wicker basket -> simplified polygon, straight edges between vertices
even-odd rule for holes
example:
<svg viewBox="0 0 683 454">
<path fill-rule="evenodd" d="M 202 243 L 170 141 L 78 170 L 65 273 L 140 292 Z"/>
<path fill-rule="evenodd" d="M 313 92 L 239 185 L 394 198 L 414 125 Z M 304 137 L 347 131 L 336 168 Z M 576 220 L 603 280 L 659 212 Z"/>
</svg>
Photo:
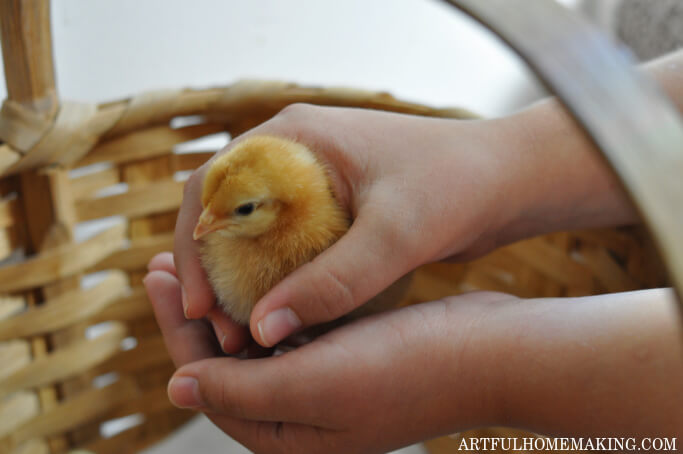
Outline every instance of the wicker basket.
<svg viewBox="0 0 683 454">
<path fill-rule="evenodd" d="M 175 145 L 224 131 L 232 137 L 270 118 L 285 106 L 293 102 L 362 107 L 433 116 L 468 118 L 468 112 L 457 109 L 434 109 L 396 100 L 390 95 L 343 89 L 308 88 L 276 82 L 242 82 L 223 88 L 150 92 L 126 100 L 98 105 L 80 104 L 57 100 L 54 85 L 47 0 L 6 0 L 0 7 L 3 52 L 9 94 L 0 116 L 0 276 L 0 453 L 61 453 L 80 447 L 98 453 L 135 452 L 165 436 L 194 414 L 171 407 L 166 395 L 166 383 L 173 369 L 141 284 L 147 262 L 155 253 L 172 249 L 172 232 L 182 196 L 182 173 L 200 166 L 215 150 L 187 153 L 176 152 Z M 464 265 L 436 264 L 423 267 L 416 274 L 409 298 L 413 303 L 473 289 L 491 289 L 523 296 L 575 296 L 664 285 L 664 274 L 645 235 L 635 229 L 561 233 L 518 243 Z M 133 414 L 137 425 L 107 439 L 100 435 L 103 423 Z M 100 220 L 85 240 L 75 240 L 84 223 Z M 174 118 L 193 116 L 192 125 L 174 127 Z"/>
</svg>

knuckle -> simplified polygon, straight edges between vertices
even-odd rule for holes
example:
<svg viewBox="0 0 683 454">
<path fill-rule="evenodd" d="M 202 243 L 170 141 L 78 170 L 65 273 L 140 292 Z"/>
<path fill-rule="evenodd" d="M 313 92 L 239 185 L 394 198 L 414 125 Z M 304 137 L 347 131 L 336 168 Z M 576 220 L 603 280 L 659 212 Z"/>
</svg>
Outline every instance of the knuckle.
<svg viewBox="0 0 683 454">
<path fill-rule="evenodd" d="M 243 419 L 247 416 L 243 396 L 233 390 L 229 380 L 221 380 L 217 386 L 210 387 L 206 392 L 205 398 L 211 407 L 218 411 L 223 412 L 231 416 L 239 419 Z"/>
<path fill-rule="evenodd" d="M 321 305 L 322 315 L 327 320 L 331 320 L 347 313 L 356 308 L 356 298 L 351 284 L 334 270 L 327 268 L 324 271 L 324 286 L 319 294 L 324 295 L 320 300 Z"/>
<path fill-rule="evenodd" d="M 402 209 L 397 209 L 395 215 L 392 210 L 383 215 L 378 215 L 375 221 L 375 230 L 377 237 L 381 238 L 383 247 L 382 255 L 385 260 L 392 262 L 399 260 L 411 262 L 420 261 L 419 257 L 426 251 L 426 246 L 423 235 L 416 235 L 415 232 L 427 232 L 428 230 L 418 216 L 401 214 Z M 401 222 L 397 222 L 396 219 L 401 219 Z"/>
<path fill-rule="evenodd" d="M 286 119 L 287 121 L 302 120 L 310 117 L 315 111 L 317 107 L 313 105 L 304 103 L 294 103 L 286 106 L 278 113 L 276 117 L 280 119 Z"/>
</svg>

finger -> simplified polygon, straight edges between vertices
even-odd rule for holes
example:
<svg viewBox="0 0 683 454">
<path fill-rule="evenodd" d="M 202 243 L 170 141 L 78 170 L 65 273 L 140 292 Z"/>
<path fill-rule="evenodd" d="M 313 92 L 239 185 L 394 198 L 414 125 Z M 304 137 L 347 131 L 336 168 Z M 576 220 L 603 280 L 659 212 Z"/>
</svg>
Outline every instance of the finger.
<svg viewBox="0 0 683 454">
<path fill-rule="evenodd" d="M 310 369 L 293 355 L 258 359 L 242 360 L 227 357 L 206 359 L 186 365 L 177 371 L 169 383 L 168 393 L 171 400 L 176 406 L 214 412 L 236 418 L 257 421 L 280 421 L 322 425 L 323 390 L 329 391 L 327 383 L 311 381 L 316 377 L 306 377 L 301 374 Z"/>
<path fill-rule="evenodd" d="M 204 317 L 214 304 L 214 294 L 199 260 L 199 242 L 193 239 L 193 230 L 197 222 L 202 209 L 200 200 L 203 175 L 203 168 L 201 168 L 188 179 L 185 185 L 183 199 L 176 222 L 174 240 L 174 257 L 179 279 L 182 284 L 182 306 L 186 317 L 195 319 Z"/>
<path fill-rule="evenodd" d="M 168 351 L 176 367 L 216 355 L 215 345 L 212 341 L 213 337 L 206 323 L 196 320 L 188 321 L 184 316 L 181 303 L 180 286 L 178 279 L 173 275 L 164 271 L 152 271 L 144 278 L 144 284 L 151 302 Z"/>
<path fill-rule="evenodd" d="M 403 247 L 405 240 L 397 237 L 396 229 L 391 224 L 390 217 L 359 214 L 349 231 L 333 245 L 309 263 L 302 266 L 284 279 L 262 298 L 255 307 L 251 315 L 250 326 L 252 335 L 261 345 L 272 346 L 299 329 L 333 320 L 348 313 L 379 293 L 410 270 L 415 259 L 408 254 L 416 248 Z"/>
<path fill-rule="evenodd" d="M 170 252 L 161 252 L 153 257 L 149 262 L 147 267 L 149 271 L 164 271 L 173 275 L 177 277 L 177 272 L 175 266 L 173 258 L 173 254 Z"/>
<path fill-rule="evenodd" d="M 215 306 L 209 312 L 207 316 L 213 327 L 216 337 L 223 352 L 230 354 L 235 354 L 243 350 L 247 345 L 250 338 L 247 328 L 234 322 L 219 306 Z"/>
</svg>

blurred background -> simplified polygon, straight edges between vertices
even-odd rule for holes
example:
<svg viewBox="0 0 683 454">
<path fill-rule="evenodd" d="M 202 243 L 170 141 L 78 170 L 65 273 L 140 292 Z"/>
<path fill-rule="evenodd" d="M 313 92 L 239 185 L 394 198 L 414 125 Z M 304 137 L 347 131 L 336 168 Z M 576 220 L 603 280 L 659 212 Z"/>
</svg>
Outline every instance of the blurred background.
<svg viewBox="0 0 683 454">
<path fill-rule="evenodd" d="M 434 0 L 349 0 L 342 2 L 330 0 L 263 0 L 256 2 L 232 0 L 200 0 L 189 2 L 178 0 L 123 0 L 117 1 L 55 0 L 51 2 L 58 91 L 62 99 L 97 102 L 125 97 L 144 90 L 185 86 L 201 87 L 228 84 L 243 78 L 279 79 L 313 85 L 349 86 L 389 92 L 401 98 L 437 106 L 465 106 L 484 115 L 501 115 L 524 105 L 530 98 L 519 94 L 536 85 L 534 79 L 517 58 L 477 24 L 441 2 Z M 0 96 L 6 96 L 3 82 Z"/>
<path fill-rule="evenodd" d="M 502 116 L 521 108 L 545 95 L 542 87 L 519 59 L 486 30 L 452 8 L 436 0 L 263 0 L 256 2 L 233 0 L 120 0 L 116 1 L 52 0 L 52 14 L 57 84 L 60 98 L 88 102 L 101 102 L 123 98 L 142 91 L 164 88 L 226 85 L 245 78 L 276 79 L 311 85 L 346 86 L 389 92 L 402 99 L 440 107 L 462 106 L 485 116 Z M 148 453 L 247 453 L 201 416 Z M 562 0 L 566 6 L 579 9 L 601 25 L 613 28 L 614 9 L 619 0 Z M 107 428 L 113 435 L 127 426 L 123 420 L 120 425 Z M 412 447 L 400 452 L 422 453 L 421 447 Z M 0 87 L 0 98 L 5 98 L 4 80 Z"/>
</svg>

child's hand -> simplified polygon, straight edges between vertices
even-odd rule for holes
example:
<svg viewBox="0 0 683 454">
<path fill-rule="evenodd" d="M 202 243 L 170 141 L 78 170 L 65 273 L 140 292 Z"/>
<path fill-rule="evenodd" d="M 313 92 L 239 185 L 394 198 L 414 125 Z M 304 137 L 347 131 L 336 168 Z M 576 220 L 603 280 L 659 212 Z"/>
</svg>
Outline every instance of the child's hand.
<svg viewBox="0 0 683 454">
<path fill-rule="evenodd" d="M 219 428 L 256 452 L 384 452 L 423 439 L 485 425 L 499 425 L 524 428 L 547 435 L 628 437 L 683 436 L 683 348 L 675 297 L 670 290 L 652 290 L 582 298 L 524 300 L 498 293 L 484 292 L 468 294 L 380 314 L 351 323 L 281 356 L 250 360 L 219 357 L 213 336 L 204 321 L 186 320 L 182 313 L 180 287 L 169 253 L 153 259 L 145 284 L 169 352 L 179 368 L 169 386 L 169 396 L 176 405 L 205 411 Z"/>
<path fill-rule="evenodd" d="M 348 313 L 421 264 L 447 258 L 460 259 L 476 257 L 500 245 L 530 235 L 556 229 L 623 221 L 625 217 L 605 208 L 604 198 L 622 194 L 597 157 L 564 139 L 564 145 L 546 149 L 554 136 L 552 128 L 543 125 L 544 136 L 529 137 L 529 114 L 489 121 L 460 121 L 407 116 L 367 110 L 294 106 L 246 134 L 264 134 L 288 137 L 308 145 L 328 164 L 336 196 L 354 217 L 353 225 L 346 235 L 310 263 L 299 268 L 268 293 L 254 308 L 251 319 L 251 334 L 263 346 L 273 345 L 297 329 L 332 320 Z M 200 191 L 205 165 L 189 179 L 176 227 L 175 260 L 185 293 L 186 315 L 191 318 L 201 318 L 211 310 L 215 299 L 197 258 L 197 243 L 191 239 L 200 211 Z M 210 316 L 220 337 L 234 338 L 237 327 L 218 311 Z M 300 323 L 291 323 L 293 318 L 267 316 L 284 307 L 291 308 Z M 616 188 L 606 192 L 599 185 Z"/>
<path fill-rule="evenodd" d="M 179 369 L 169 383 L 169 396 L 175 405 L 205 412 L 218 427 L 254 452 L 332 453 L 383 452 L 475 424 L 492 424 L 500 421 L 500 396 L 494 391 L 505 387 L 495 385 L 498 358 L 481 325 L 490 311 L 517 299 L 508 295 L 493 293 L 474 293 L 457 299 L 414 306 L 365 318 L 333 331 L 283 356 L 244 360 L 214 356 L 217 350 L 206 324 L 201 321 L 185 319 L 181 309 L 179 284 L 169 254 L 154 258 L 145 283 L 169 352 Z"/>
</svg>

